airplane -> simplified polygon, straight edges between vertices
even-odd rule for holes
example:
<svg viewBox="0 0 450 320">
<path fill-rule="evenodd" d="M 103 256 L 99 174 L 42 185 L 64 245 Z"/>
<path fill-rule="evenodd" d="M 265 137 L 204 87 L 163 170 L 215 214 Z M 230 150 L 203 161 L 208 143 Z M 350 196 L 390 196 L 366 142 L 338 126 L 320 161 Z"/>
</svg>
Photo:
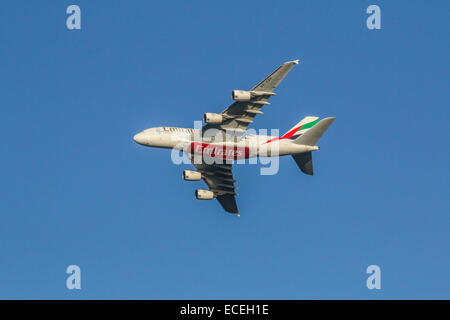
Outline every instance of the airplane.
<svg viewBox="0 0 450 320">
<path fill-rule="evenodd" d="M 317 117 L 307 116 L 283 135 L 279 137 L 266 135 L 248 134 L 248 127 L 253 121 L 255 116 L 263 114 L 262 107 L 271 104 L 266 100 L 275 95 L 273 91 L 295 65 L 299 63 L 299 59 L 284 63 L 258 84 L 248 91 L 242 90 L 232 90 L 233 103 L 221 113 L 205 113 L 203 117 L 205 125 L 200 128 L 156 127 L 144 130 L 134 136 L 134 141 L 142 146 L 173 149 L 184 152 L 197 170 L 183 170 L 182 178 L 187 181 L 198 181 L 203 179 L 209 189 L 196 189 L 195 198 L 201 200 L 217 199 L 224 210 L 232 214 L 240 215 L 236 201 L 235 182 L 232 171 L 233 161 L 258 157 L 266 157 L 291 155 L 302 172 L 313 176 L 312 152 L 320 149 L 316 143 L 336 118 L 330 117 L 321 120 Z"/>
</svg>

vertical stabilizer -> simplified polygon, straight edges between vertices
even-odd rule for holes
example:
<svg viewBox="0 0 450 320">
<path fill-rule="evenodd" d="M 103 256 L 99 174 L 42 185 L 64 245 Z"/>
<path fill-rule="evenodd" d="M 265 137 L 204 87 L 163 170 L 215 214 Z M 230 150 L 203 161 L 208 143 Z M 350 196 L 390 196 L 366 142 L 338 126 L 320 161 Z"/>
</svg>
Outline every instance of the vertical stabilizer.
<svg viewBox="0 0 450 320">
<path fill-rule="evenodd" d="M 282 138 L 293 139 L 297 138 L 297 137 L 306 132 L 316 124 L 317 124 L 319 118 L 317 117 L 312 116 L 308 116 L 304 118 L 301 121 L 293 127 L 282 136 Z"/>
<path fill-rule="evenodd" d="M 325 118 L 321 120 L 309 130 L 303 134 L 298 137 L 294 142 L 298 144 L 306 145 L 310 146 L 314 146 L 323 134 L 333 122 L 335 119 L 335 117 L 328 117 L 330 118 Z"/>
</svg>

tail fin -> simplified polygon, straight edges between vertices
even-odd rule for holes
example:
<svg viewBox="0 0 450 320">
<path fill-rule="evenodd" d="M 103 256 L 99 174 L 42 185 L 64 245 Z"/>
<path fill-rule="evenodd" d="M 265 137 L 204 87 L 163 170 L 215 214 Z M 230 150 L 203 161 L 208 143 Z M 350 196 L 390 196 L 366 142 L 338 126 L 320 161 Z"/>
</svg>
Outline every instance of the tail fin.
<svg viewBox="0 0 450 320">
<path fill-rule="evenodd" d="M 294 143 L 299 144 L 305 145 L 314 146 L 323 134 L 328 128 L 335 119 L 335 117 L 328 117 L 330 118 L 325 118 L 320 121 L 306 132 L 298 137 L 298 138 L 294 140 Z"/>
<path fill-rule="evenodd" d="M 321 120 L 315 125 L 306 132 L 293 141 L 294 143 L 303 145 L 314 146 L 323 134 L 328 128 L 335 119 L 335 117 L 330 117 Z M 296 163 L 303 173 L 310 175 L 313 175 L 312 151 L 309 152 L 296 154 L 292 155 Z"/>
<path fill-rule="evenodd" d="M 318 121 L 319 117 L 308 116 L 304 118 L 301 121 L 293 127 L 282 136 L 282 138 L 290 138 L 294 139 L 298 137 L 300 135 L 304 133 L 314 126 Z"/>
</svg>

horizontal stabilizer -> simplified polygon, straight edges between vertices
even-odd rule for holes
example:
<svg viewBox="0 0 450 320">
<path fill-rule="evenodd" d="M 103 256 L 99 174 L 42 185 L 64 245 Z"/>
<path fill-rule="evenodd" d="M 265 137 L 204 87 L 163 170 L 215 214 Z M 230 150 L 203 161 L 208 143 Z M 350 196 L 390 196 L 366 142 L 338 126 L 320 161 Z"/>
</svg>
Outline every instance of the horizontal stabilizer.
<svg viewBox="0 0 450 320">
<path fill-rule="evenodd" d="M 302 172 L 309 175 L 313 175 L 313 173 L 312 152 L 310 150 L 310 152 L 295 154 L 292 155 L 299 168 L 300 168 Z"/>
</svg>

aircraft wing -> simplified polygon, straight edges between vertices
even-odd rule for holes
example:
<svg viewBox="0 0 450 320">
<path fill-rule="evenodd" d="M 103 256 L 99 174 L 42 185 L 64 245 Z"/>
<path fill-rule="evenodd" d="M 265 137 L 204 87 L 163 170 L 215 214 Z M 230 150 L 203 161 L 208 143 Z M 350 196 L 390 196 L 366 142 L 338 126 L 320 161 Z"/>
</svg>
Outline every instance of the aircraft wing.
<svg viewBox="0 0 450 320">
<path fill-rule="evenodd" d="M 254 117 L 259 114 L 263 114 L 261 108 L 265 105 L 270 103 L 266 101 L 274 94 L 273 91 L 285 77 L 295 64 L 298 64 L 298 60 L 290 61 L 284 63 L 263 80 L 250 90 L 262 94 L 252 98 L 250 101 L 240 102 L 235 102 L 222 112 L 223 120 L 222 124 L 214 125 L 208 124 L 203 127 L 203 131 L 213 128 L 232 131 L 239 133 L 244 133 L 249 124 L 253 122 Z"/>
<path fill-rule="evenodd" d="M 193 165 L 197 168 L 198 171 L 202 173 L 202 178 L 208 186 L 210 190 L 216 194 L 216 198 L 224 209 L 228 212 L 235 214 L 239 214 L 235 198 L 236 193 L 235 192 L 236 188 L 233 183 L 237 181 L 233 179 L 232 170 L 232 164 L 204 164 L 206 163 L 197 164 L 192 161 Z"/>
</svg>

